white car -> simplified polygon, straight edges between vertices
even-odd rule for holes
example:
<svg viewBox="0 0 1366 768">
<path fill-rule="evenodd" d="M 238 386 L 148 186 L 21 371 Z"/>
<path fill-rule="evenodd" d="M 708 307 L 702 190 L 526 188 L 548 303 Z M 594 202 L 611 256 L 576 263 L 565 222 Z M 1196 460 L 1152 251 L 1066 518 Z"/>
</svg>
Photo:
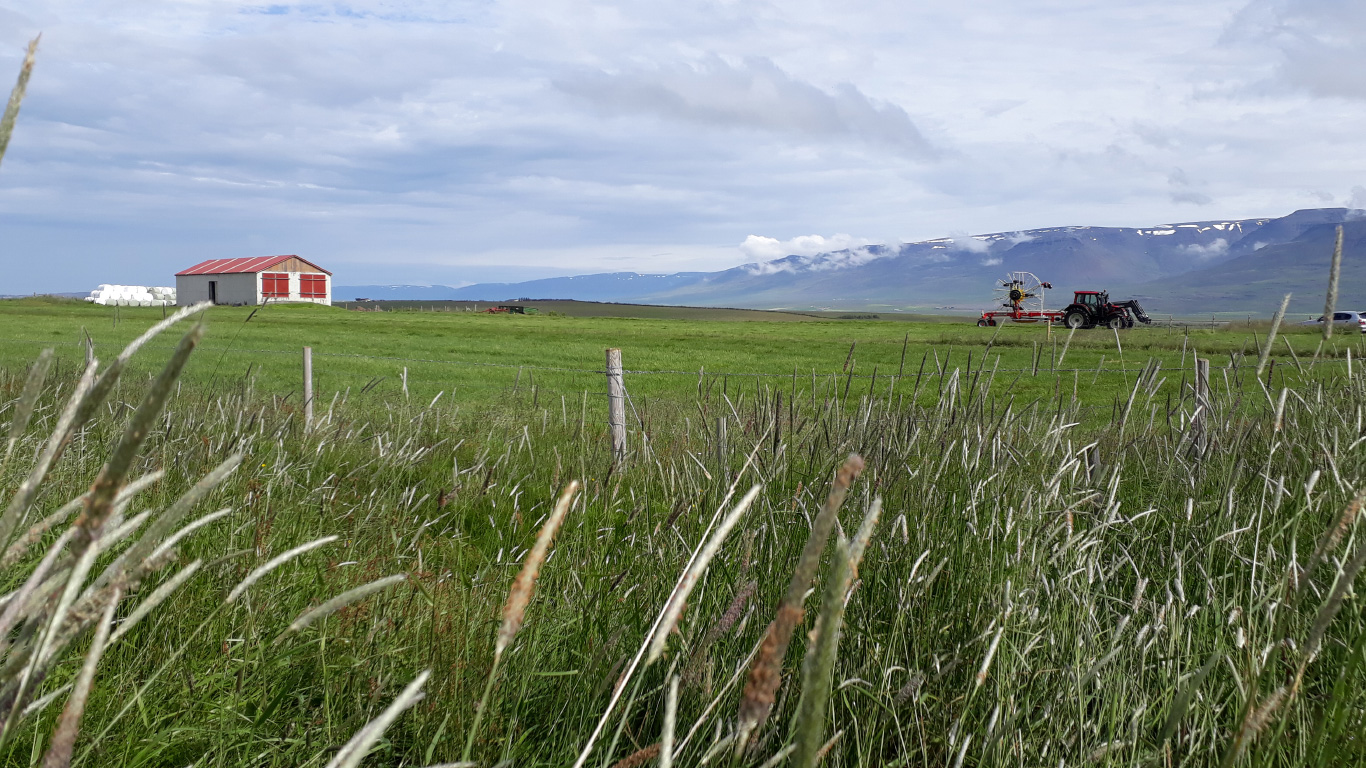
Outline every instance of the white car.
<svg viewBox="0 0 1366 768">
<path fill-rule="evenodd" d="M 1336 311 L 1333 316 L 1333 322 L 1335 326 L 1349 326 L 1358 329 L 1361 333 L 1366 334 L 1366 313 L 1354 311 Z M 1322 316 L 1316 319 L 1302 322 L 1300 325 L 1309 325 L 1320 326 L 1324 321 L 1324 317 Z"/>
</svg>

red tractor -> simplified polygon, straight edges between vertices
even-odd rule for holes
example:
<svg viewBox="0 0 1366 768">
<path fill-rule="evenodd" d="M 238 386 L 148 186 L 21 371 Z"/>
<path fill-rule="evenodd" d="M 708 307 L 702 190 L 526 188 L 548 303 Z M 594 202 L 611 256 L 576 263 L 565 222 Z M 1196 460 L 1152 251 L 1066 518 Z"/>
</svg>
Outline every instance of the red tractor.
<svg viewBox="0 0 1366 768">
<path fill-rule="evenodd" d="M 1144 312 L 1138 301 L 1133 299 L 1119 302 L 1111 302 L 1107 291 L 1075 291 L 1074 301 L 1060 313 L 1064 325 L 1069 328 L 1094 328 L 1100 326 L 1117 329 L 1133 327 L 1135 320 L 1147 324 L 1151 322 L 1151 318 Z"/>
</svg>

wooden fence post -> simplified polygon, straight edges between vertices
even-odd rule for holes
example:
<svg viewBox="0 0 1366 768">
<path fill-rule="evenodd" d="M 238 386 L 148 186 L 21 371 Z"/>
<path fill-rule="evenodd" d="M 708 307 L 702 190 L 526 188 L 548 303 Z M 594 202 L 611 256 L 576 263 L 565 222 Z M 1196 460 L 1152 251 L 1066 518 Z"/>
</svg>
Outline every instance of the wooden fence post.
<svg viewBox="0 0 1366 768">
<path fill-rule="evenodd" d="M 311 429 L 313 418 L 313 377 L 311 353 L 311 347 L 304 345 L 302 358 L 303 370 L 303 389 L 304 421 L 305 431 Z"/>
<path fill-rule="evenodd" d="M 624 458 L 627 450 L 626 435 L 625 394 L 621 350 L 617 348 L 608 348 L 606 352 L 606 373 L 608 381 L 609 411 L 609 421 L 614 461 L 619 461 Z"/>
</svg>

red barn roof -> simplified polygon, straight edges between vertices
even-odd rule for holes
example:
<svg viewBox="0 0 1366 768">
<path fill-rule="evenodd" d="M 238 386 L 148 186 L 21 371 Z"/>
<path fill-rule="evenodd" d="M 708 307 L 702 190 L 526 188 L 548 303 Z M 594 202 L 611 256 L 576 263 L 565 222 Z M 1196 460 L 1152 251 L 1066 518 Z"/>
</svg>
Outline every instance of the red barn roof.
<svg viewBox="0 0 1366 768">
<path fill-rule="evenodd" d="M 268 270 L 289 259 L 297 259 L 328 275 L 332 273 L 303 258 L 293 255 L 278 255 L 262 257 L 215 259 L 205 261 L 175 274 L 179 276 L 213 274 L 255 273 Z"/>
</svg>

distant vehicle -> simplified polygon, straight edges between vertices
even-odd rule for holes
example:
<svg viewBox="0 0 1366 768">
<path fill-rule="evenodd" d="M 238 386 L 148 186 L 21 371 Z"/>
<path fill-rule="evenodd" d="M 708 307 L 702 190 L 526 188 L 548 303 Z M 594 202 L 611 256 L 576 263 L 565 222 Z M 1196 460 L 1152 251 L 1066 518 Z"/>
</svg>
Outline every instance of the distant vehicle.
<svg viewBox="0 0 1366 768">
<path fill-rule="evenodd" d="M 1333 325 L 1341 327 L 1356 327 L 1361 333 L 1366 334 L 1366 313 L 1355 311 L 1338 311 L 1333 314 Z M 1316 319 L 1302 322 L 1299 325 L 1316 326 L 1321 326 L 1325 320 L 1322 316 Z"/>
<path fill-rule="evenodd" d="M 1004 280 L 1000 280 L 995 290 L 1001 309 L 985 310 L 977 322 L 978 327 L 996 326 L 1000 322 L 1062 324 L 1071 329 L 1106 327 L 1115 329 L 1133 328 L 1135 321 L 1147 324 L 1152 321 L 1136 299 L 1111 302 L 1108 291 L 1075 290 L 1073 303 L 1061 310 L 1044 309 L 1044 291 L 1053 287 L 1050 283 L 1041 281 L 1030 272 L 1011 272 Z"/>
<path fill-rule="evenodd" d="M 1115 302 L 1111 302 L 1107 291 L 1075 291 L 1074 302 L 1063 311 L 1063 322 L 1066 327 L 1073 329 L 1103 326 L 1114 329 L 1129 328 L 1133 327 L 1135 319 L 1145 324 L 1151 323 L 1150 319 L 1136 299 Z"/>
</svg>

